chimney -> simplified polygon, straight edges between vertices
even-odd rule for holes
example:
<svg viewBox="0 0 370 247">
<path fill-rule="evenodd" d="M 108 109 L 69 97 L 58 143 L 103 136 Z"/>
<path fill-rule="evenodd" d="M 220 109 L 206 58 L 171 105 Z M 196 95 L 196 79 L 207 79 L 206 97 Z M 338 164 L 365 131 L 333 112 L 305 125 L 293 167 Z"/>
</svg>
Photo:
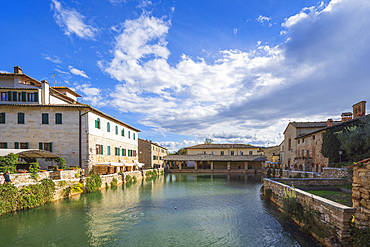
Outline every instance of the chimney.
<svg viewBox="0 0 370 247">
<path fill-rule="evenodd" d="M 333 119 L 328 119 L 327 122 L 327 127 L 333 126 Z"/>
<path fill-rule="evenodd" d="M 344 114 L 343 112 L 341 116 L 342 118 L 341 122 L 344 122 L 352 119 L 352 113 L 350 112 L 344 112 Z"/>
<path fill-rule="evenodd" d="M 42 94 L 41 100 L 41 104 L 46 105 L 50 104 L 50 99 L 49 84 L 46 80 L 42 80 L 41 83 L 41 96 Z"/>
<path fill-rule="evenodd" d="M 22 70 L 19 66 L 15 66 L 14 69 L 14 74 L 22 74 Z"/>
<path fill-rule="evenodd" d="M 353 105 L 353 118 L 361 117 L 362 116 L 366 115 L 366 101 L 363 101 L 359 102 Z"/>
</svg>

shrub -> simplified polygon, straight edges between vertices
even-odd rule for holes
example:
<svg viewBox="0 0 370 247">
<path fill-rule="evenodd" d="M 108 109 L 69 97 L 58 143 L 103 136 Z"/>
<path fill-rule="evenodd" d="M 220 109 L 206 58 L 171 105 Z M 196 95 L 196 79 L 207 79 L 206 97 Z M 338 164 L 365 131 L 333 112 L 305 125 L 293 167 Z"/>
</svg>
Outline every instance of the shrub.
<svg viewBox="0 0 370 247">
<path fill-rule="evenodd" d="M 164 175 L 164 171 L 162 169 L 160 173 L 162 175 Z"/>
<path fill-rule="evenodd" d="M 134 174 L 133 178 L 133 182 L 135 182 L 136 184 L 137 180 L 137 178 Z"/>
<path fill-rule="evenodd" d="M 304 178 L 309 178 L 309 177 L 308 173 L 304 173 Z"/>
<path fill-rule="evenodd" d="M 267 172 L 267 178 L 271 178 L 272 176 L 272 172 L 270 168 L 269 168 Z"/>
<path fill-rule="evenodd" d="M 283 175 L 283 169 L 281 167 L 279 170 L 279 177 L 281 178 Z"/>
<path fill-rule="evenodd" d="M 111 182 L 111 187 L 116 186 L 117 186 L 118 182 L 119 181 L 115 178 L 113 178 Z"/>
<path fill-rule="evenodd" d="M 268 188 L 269 189 L 265 189 L 264 192 L 264 194 L 267 199 L 270 199 L 272 195 L 272 190 Z"/>
<path fill-rule="evenodd" d="M 352 243 L 352 246 L 357 247 L 368 246 L 368 245 L 370 242 L 370 228 L 363 228 L 359 227 L 352 222 L 351 225 L 350 229 L 350 233 L 352 237 L 351 239 Z"/>
<path fill-rule="evenodd" d="M 4 157 L 0 157 L 0 172 L 5 173 L 9 170 L 11 174 L 16 172 L 16 163 L 18 159 L 18 157 L 16 154 L 12 153 L 11 153 Z"/>
<path fill-rule="evenodd" d="M 132 181 L 132 177 L 130 175 L 126 175 L 125 180 L 127 183 L 131 183 Z"/>
<path fill-rule="evenodd" d="M 10 212 L 23 209 L 32 208 L 42 205 L 53 200 L 53 196 L 55 189 L 55 184 L 52 180 L 48 179 L 44 179 L 38 184 L 34 184 L 22 187 L 18 192 L 18 188 L 13 185 L 9 183 L 0 186 L 0 215 Z"/>
<path fill-rule="evenodd" d="M 157 176 L 158 174 L 156 169 L 154 169 L 152 174 L 153 176 Z"/>
<path fill-rule="evenodd" d="M 38 175 L 39 169 L 39 165 L 36 161 L 36 163 L 31 163 L 30 168 L 29 166 L 29 171 L 31 175 L 30 175 L 33 179 L 37 181 L 37 180 L 39 176 Z"/>
<path fill-rule="evenodd" d="M 59 187 L 63 187 L 67 184 L 66 181 L 59 181 L 58 185 Z"/>
<path fill-rule="evenodd" d="M 90 175 L 86 180 L 85 188 L 86 192 L 91 193 L 89 192 L 94 192 L 100 189 L 102 184 L 102 181 L 99 175 Z"/>
</svg>

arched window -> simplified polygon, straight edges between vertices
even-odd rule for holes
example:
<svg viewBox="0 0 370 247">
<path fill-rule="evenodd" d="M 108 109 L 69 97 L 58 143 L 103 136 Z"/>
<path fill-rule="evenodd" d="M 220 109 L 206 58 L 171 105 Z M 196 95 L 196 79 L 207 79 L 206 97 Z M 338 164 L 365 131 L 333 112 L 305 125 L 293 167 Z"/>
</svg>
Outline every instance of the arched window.
<svg viewBox="0 0 370 247">
<path fill-rule="evenodd" d="M 100 119 L 98 118 L 99 119 L 95 120 L 95 128 L 101 129 L 100 128 L 101 125 L 100 124 Z"/>
<path fill-rule="evenodd" d="M 108 121 L 107 126 L 107 132 L 110 132 L 110 123 Z"/>
</svg>

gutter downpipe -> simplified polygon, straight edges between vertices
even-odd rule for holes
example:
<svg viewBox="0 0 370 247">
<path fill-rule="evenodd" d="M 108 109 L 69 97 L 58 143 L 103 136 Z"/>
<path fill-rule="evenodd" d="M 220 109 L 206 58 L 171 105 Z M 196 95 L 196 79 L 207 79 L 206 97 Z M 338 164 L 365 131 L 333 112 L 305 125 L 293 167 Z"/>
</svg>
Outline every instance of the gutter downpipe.
<svg viewBox="0 0 370 247">
<path fill-rule="evenodd" d="M 91 107 L 90 110 L 82 114 L 81 113 L 80 107 L 76 109 L 79 111 L 79 166 L 82 170 L 82 142 L 81 144 L 82 140 L 82 116 L 86 115 L 87 114 L 92 111 Z"/>
</svg>

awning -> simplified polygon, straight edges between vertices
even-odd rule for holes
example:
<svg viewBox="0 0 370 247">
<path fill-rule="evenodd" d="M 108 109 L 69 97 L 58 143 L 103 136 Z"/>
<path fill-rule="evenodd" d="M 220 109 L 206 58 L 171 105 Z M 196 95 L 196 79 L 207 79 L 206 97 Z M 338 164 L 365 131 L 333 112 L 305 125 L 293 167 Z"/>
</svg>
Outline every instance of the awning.
<svg viewBox="0 0 370 247">
<path fill-rule="evenodd" d="M 137 162 L 136 160 L 135 163 L 139 168 L 140 168 L 144 166 L 145 166 L 145 164 Z"/>
<path fill-rule="evenodd" d="M 0 149 L 0 156 L 6 156 L 10 154 L 11 153 L 17 154 L 19 158 L 59 158 L 59 156 L 55 154 L 48 151 L 36 149 Z"/>
<path fill-rule="evenodd" d="M 101 163 L 97 163 L 93 165 L 98 166 L 114 166 L 121 167 L 125 165 L 124 163 L 108 162 L 103 162 Z"/>
</svg>

